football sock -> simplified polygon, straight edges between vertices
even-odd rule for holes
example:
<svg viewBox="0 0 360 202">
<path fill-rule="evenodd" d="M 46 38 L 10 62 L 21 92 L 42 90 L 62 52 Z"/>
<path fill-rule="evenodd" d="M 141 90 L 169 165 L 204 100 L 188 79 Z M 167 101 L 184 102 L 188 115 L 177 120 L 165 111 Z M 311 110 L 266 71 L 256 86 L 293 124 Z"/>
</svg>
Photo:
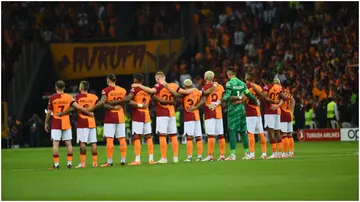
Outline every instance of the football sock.
<svg viewBox="0 0 360 202">
<path fill-rule="evenodd" d="M 241 138 L 242 143 L 244 148 L 245 153 L 248 153 L 249 151 L 249 147 L 248 136 L 245 131 L 244 132 L 240 132 Z"/>
<path fill-rule="evenodd" d="M 68 154 L 67 155 L 68 165 L 71 165 L 72 163 L 73 155 L 74 154 L 70 153 Z"/>
<path fill-rule="evenodd" d="M 54 154 L 53 157 L 55 167 L 56 166 L 60 165 L 59 164 L 59 155 L 58 154 Z"/>
<path fill-rule="evenodd" d="M 282 137 L 283 147 L 283 151 L 284 153 L 288 153 L 288 147 L 289 149 L 288 145 L 289 147 L 288 142 L 288 138 L 285 136 Z"/>
<path fill-rule="evenodd" d="M 192 157 L 193 143 L 193 138 L 191 136 L 187 136 L 187 145 L 186 143 L 187 148 L 188 158 L 191 158 Z"/>
<path fill-rule="evenodd" d="M 226 142 L 224 136 L 220 135 L 222 136 L 219 136 L 219 140 L 220 152 L 220 156 L 224 156 L 225 154 Z"/>
<path fill-rule="evenodd" d="M 147 138 L 146 140 L 147 148 L 148 146 L 149 161 L 153 161 L 154 146 L 153 143 L 151 136 Z"/>
<path fill-rule="evenodd" d="M 106 162 L 110 164 L 111 163 L 112 163 L 113 152 L 114 150 L 114 145 L 113 138 L 111 138 L 107 137 L 106 140 L 106 149 L 108 161 Z"/>
<path fill-rule="evenodd" d="M 250 133 L 248 135 L 248 141 L 250 152 L 250 153 L 254 153 L 255 149 L 255 139 L 254 134 Z"/>
<path fill-rule="evenodd" d="M 138 138 L 134 140 L 134 151 L 136 158 L 135 162 L 136 160 L 136 162 L 140 162 L 140 158 L 141 146 L 140 139 Z"/>
<path fill-rule="evenodd" d="M 270 141 L 272 150 L 272 154 L 276 154 L 276 140 L 270 136 Z"/>
<path fill-rule="evenodd" d="M 277 144 L 278 148 L 277 147 L 278 151 L 277 149 L 279 156 L 282 152 L 283 147 L 282 140 L 281 138 L 280 141 L 279 139 Z"/>
<path fill-rule="evenodd" d="M 166 136 L 164 135 L 160 135 L 159 140 L 160 138 L 160 145 L 161 157 L 164 159 L 168 158 L 167 157 L 167 147 Z"/>
<path fill-rule="evenodd" d="M 210 136 L 209 134 L 208 139 L 208 155 L 212 157 L 213 155 L 214 148 L 215 144 L 215 138 L 214 136 Z"/>
<path fill-rule="evenodd" d="M 266 155 L 266 139 L 264 133 L 262 133 L 258 136 L 260 136 L 260 142 L 262 150 L 263 155 L 265 153 Z"/>
<path fill-rule="evenodd" d="M 202 157 L 203 149 L 202 138 L 200 137 L 196 137 L 196 144 L 198 156 L 198 159 L 200 156 L 200 158 Z"/>
<path fill-rule="evenodd" d="M 123 138 L 118 138 L 118 139 L 120 146 L 119 145 L 121 156 L 121 162 L 125 162 L 127 150 L 127 145 L 125 137 Z"/>
<path fill-rule="evenodd" d="M 97 164 L 98 159 L 98 155 L 97 152 L 93 152 L 95 153 L 92 153 L 92 158 L 93 164 Z"/>
<path fill-rule="evenodd" d="M 84 165 L 85 165 L 86 159 L 86 153 L 85 152 L 81 152 L 80 155 L 80 163 Z"/>
<path fill-rule="evenodd" d="M 178 142 L 177 135 L 175 134 L 171 135 L 170 135 L 172 147 L 172 149 L 174 153 L 174 157 L 176 157 L 177 159 L 178 155 L 179 144 Z"/>
<path fill-rule="evenodd" d="M 235 154 L 236 146 L 236 140 L 237 142 L 236 137 L 236 131 L 232 130 L 234 131 L 229 131 L 230 139 L 230 147 L 231 151 L 232 151 L 234 152 L 231 152 Z"/>
<path fill-rule="evenodd" d="M 289 146 L 289 150 L 292 154 L 294 151 L 294 140 L 292 136 L 290 137 L 288 137 Z"/>
</svg>

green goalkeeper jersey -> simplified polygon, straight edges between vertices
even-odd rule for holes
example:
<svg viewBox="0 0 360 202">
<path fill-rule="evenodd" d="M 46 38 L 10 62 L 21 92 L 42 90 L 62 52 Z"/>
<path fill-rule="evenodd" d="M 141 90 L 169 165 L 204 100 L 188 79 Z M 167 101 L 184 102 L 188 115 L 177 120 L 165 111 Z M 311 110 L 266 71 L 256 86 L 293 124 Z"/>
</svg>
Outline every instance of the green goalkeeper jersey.
<svg viewBox="0 0 360 202">
<path fill-rule="evenodd" d="M 229 101 L 230 96 L 243 96 L 244 94 L 248 97 L 255 102 L 256 102 L 256 99 L 248 89 L 246 84 L 238 78 L 235 77 L 231 79 L 226 83 L 226 87 L 225 94 L 222 99 L 224 101 L 228 101 L 228 113 L 229 115 L 233 114 L 235 115 L 240 112 L 241 113 L 245 113 L 244 103 L 235 106 Z"/>
</svg>

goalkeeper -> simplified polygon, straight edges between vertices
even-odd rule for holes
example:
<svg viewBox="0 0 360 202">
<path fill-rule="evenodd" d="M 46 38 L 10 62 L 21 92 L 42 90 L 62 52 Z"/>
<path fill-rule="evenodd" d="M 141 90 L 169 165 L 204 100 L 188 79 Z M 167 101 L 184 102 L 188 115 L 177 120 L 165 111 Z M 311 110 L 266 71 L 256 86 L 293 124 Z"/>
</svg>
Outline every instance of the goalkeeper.
<svg viewBox="0 0 360 202">
<path fill-rule="evenodd" d="M 248 141 L 246 121 L 246 117 L 245 108 L 243 102 L 243 93 L 255 103 L 259 106 L 259 101 L 250 93 L 245 83 L 237 78 L 233 67 L 230 67 L 227 71 L 227 75 L 229 80 L 226 84 L 225 94 L 222 99 L 210 105 L 209 108 L 214 109 L 224 101 L 228 101 L 228 129 L 230 138 L 230 142 L 231 154 L 226 160 L 236 160 L 236 134 L 240 133 L 243 145 L 245 152 L 245 156 L 242 158 L 246 160 L 250 158 Z"/>
</svg>

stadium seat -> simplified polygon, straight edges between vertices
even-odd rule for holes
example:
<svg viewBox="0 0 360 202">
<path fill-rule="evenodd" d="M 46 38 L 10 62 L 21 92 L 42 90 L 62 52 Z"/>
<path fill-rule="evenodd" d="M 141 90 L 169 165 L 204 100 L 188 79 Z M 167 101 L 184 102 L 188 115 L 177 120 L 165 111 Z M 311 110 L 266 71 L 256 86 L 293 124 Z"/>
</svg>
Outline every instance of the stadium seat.
<svg viewBox="0 0 360 202">
<path fill-rule="evenodd" d="M 331 128 L 340 128 L 338 126 L 338 122 L 334 120 L 331 120 L 330 124 L 331 122 Z"/>
<path fill-rule="evenodd" d="M 317 125 L 316 122 L 312 121 L 310 121 L 310 129 L 317 129 Z"/>
<path fill-rule="evenodd" d="M 342 124 L 342 128 L 350 128 L 353 126 L 348 122 L 343 122 Z"/>
</svg>

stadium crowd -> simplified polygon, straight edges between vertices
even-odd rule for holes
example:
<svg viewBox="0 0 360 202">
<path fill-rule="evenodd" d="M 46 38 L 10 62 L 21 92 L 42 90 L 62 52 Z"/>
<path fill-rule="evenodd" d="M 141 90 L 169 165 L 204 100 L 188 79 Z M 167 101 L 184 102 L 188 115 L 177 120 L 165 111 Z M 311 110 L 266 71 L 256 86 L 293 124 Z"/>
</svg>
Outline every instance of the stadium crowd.
<svg viewBox="0 0 360 202">
<path fill-rule="evenodd" d="M 250 71 L 258 75 L 257 82 L 261 84 L 260 76 L 263 71 L 273 71 L 275 77 L 279 78 L 283 85 L 291 90 L 296 100 L 308 109 L 313 109 L 316 113 L 315 119 L 321 129 L 326 127 L 326 109 L 328 98 L 332 98 L 339 106 L 340 115 L 336 119 L 341 122 L 351 122 L 354 126 L 358 124 L 358 108 L 358 28 L 357 7 L 352 4 L 324 4 L 322 10 L 303 9 L 307 6 L 305 2 L 294 2 L 290 3 L 278 2 L 233 2 L 229 4 L 222 4 L 202 2 L 197 4 L 199 10 L 194 16 L 194 28 L 198 34 L 197 39 L 198 43 L 195 49 L 199 49 L 187 61 L 183 60 L 180 64 L 174 67 L 170 75 L 173 80 L 178 80 L 180 84 L 185 78 L 192 78 L 198 88 L 203 81 L 202 76 L 209 68 L 216 73 L 218 82 L 224 85 L 227 81 L 225 72 L 229 66 L 234 66 L 237 71 L 238 77 L 243 79 L 246 72 Z"/>
<path fill-rule="evenodd" d="M 317 123 L 318 128 L 329 127 L 326 122 L 326 108 L 329 98 L 333 99 L 336 103 L 340 112 L 336 119 L 340 122 L 349 122 L 353 125 L 358 125 L 358 105 L 358 30 L 358 15 L 357 6 L 352 3 L 335 4 L 325 3 L 319 10 L 309 9 L 307 2 L 235 2 L 229 3 L 195 2 L 196 12 L 193 17 L 194 23 L 195 42 L 190 58 L 181 58 L 180 62 L 168 73 L 168 80 L 180 84 L 188 78 L 192 79 L 195 87 L 202 88 L 204 71 L 211 70 L 216 74 L 216 81 L 223 85 L 227 82 L 226 71 L 229 66 L 234 66 L 240 79 L 244 79 L 245 73 L 250 71 L 258 76 L 257 83 L 262 84 L 260 77 L 263 71 L 273 71 L 275 77 L 279 78 L 283 86 L 289 88 L 293 94 L 300 112 L 295 115 L 297 128 L 306 128 L 304 113 L 313 110 L 314 114 L 313 118 Z M 85 2 L 77 3 L 70 2 L 60 3 L 29 3 L 7 2 L 2 5 L 3 29 L 2 57 L 3 59 L 2 72 L 6 79 L 11 79 L 16 67 L 23 44 L 31 42 L 35 40 L 41 42 L 70 42 L 81 40 L 95 41 L 95 39 L 108 40 L 115 39 L 122 28 L 117 15 L 114 11 L 114 3 L 106 3 Z M 163 4 L 151 4 L 143 3 L 134 8 L 134 27 L 131 32 L 132 40 L 142 40 L 159 37 L 167 37 L 167 27 L 179 27 L 180 5 L 175 3 Z"/>
</svg>

